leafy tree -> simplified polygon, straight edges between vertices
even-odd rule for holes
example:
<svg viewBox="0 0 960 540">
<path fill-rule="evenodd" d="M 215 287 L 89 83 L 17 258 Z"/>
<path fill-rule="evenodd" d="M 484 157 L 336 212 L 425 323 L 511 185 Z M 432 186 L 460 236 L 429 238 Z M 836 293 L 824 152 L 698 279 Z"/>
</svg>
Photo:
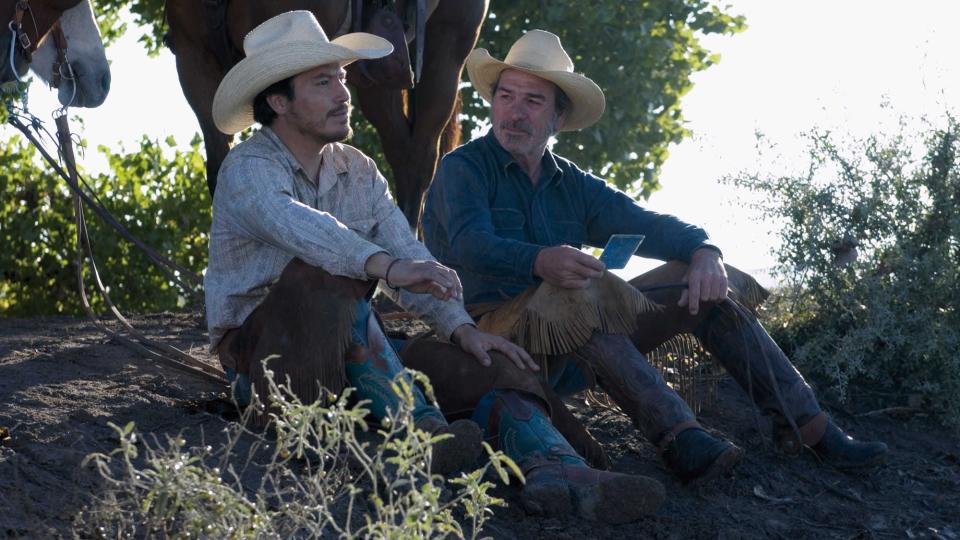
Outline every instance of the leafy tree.
<svg viewBox="0 0 960 540">
<path fill-rule="evenodd" d="M 787 287 L 771 318 L 773 333 L 796 362 L 828 384 L 839 399 L 846 400 L 851 383 L 860 382 L 879 388 L 892 404 L 920 406 L 941 414 L 947 422 L 960 427 L 960 316 L 960 218 L 960 125 L 953 119 L 945 128 L 931 129 L 921 137 L 904 132 L 843 142 L 834 134 L 816 131 L 810 134 L 810 167 L 804 174 L 776 177 L 746 174 L 730 179 L 734 183 L 769 195 L 757 208 L 766 219 L 782 223 L 782 247 L 775 254 Z M 926 147 L 917 155 L 918 141 Z"/>
<path fill-rule="evenodd" d="M 488 49 L 495 58 L 504 58 L 511 44 L 529 29 L 540 28 L 556 33 L 573 60 L 575 69 L 593 79 L 605 92 L 608 109 L 598 124 L 583 131 L 562 134 L 553 150 L 626 189 L 631 188 L 645 198 L 659 188 L 658 175 L 669 154 L 668 145 L 679 142 L 689 133 L 683 126 L 681 98 L 693 87 L 689 76 L 716 63 L 719 58 L 702 47 L 697 35 L 719 33 L 732 34 L 745 29 L 744 17 L 730 15 L 706 0 L 650 0 L 639 2 L 596 1 L 582 2 L 542 0 L 494 1 L 489 16 L 483 28 L 478 46 Z M 487 117 L 486 104 L 473 92 L 464 109 L 472 120 Z"/>
<path fill-rule="evenodd" d="M 582 132 L 562 134 L 555 150 L 584 167 L 609 179 L 621 188 L 634 190 L 645 199 L 659 187 L 658 176 L 671 144 L 680 142 L 689 133 L 683 126 L 681 99 L 692 87 L 691 75 L 716 63 L 719 58 L 702 47 L 698 36 L 709 34 L 734 34 L 746 28 L 743 16 L 732 16 L 709 0 L 646 0 L 641 2 L 597 1 L 583 2 L 547 0 L 493 0 L 477 46 L 487 48 L 496 58 L 503 58 L 511 44 L 527 29 L 544 28 L 559 35 L 565 47 L 573 56 L 576 69 L 594 79 L 607 94 L 607 111 L 598 125 Z M 161 45 L 164 31 L 162 0 L 105 0 L 98 3 L 101 18 L 114 20 L 118 11 L 129 7 L 136 23 L 146 27 L 141 42 L 154 54 Z M 487 114 L 486 105 L 468 86 L 464 93 L 464 133 L 468 134 Z M 353 142 L 381 164 L 385 164 L 375 133 L 361 117 L 354 122 L 357 134 Z M 111 37 L 117 34 L 116 24 L 103 24 Z"/>
</svg>

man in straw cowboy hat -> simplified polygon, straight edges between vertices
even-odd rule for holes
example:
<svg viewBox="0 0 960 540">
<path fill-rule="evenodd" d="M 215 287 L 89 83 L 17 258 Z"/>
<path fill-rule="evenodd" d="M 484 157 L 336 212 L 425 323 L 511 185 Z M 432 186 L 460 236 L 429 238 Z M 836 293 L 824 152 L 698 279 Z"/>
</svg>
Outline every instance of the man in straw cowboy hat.
<svg viewBox="0 0 960 540">
<path fill-rule="evenodd" d="M 468 416 L 487 392 L 503 393 L 517 410 L 551 407 L 550 399 L 533 371 L 538 368 L 526 352 L 503 338 L 479 331 L 463 307 L 461 285 L 455 272 L 438 263 L 414 237 L 372 160 L 342 142 L 350 136 L 350 95 L 344 83 L 344 65 L 355 60 L 385 57 L 392 48 L 386 40 L 356 32 L 329 41 L 310 11 L 295 11 L 272 18 L 250 32 L 243 41 L 246 57 L 225 76 L 214 97 L 213 112 L 218 129 L 233 135 L 257 122 L 263 127 L 230 151 L 220 170 L 214 201 L 209 263 L 205 283 L 210 340 L 232 381 L 237 402 L 249 402 L 251 383 L 261 397 L 267 394 L 261 359 L 277 354 L 268 367 L 305 403 L 319 399 L 323 389 L 335 393 L 350 384 L 360 398 L 369 400 L 372 413 L 380 418 L 398 403 L 389 382 L 404 371 L 397 354 L 370 308 L 369 300 L 378 281 L 404 306 L 434 324 L 439 337 L 457 344 L 418 340 L 407 347 L 412 363 L 433 378 L 441 406 L 464 417 L 451 423 L 416 390 L 414 417 L 417 427 L 429 432 L 454 434 L 435 449 L 434 471 L 449 472 L 472 463 L 479 456 L 481 430 Z M 530 508 L 547 512 L 568 509 L 575 494 L 581 514 L 611 522 L 629 521 L 654 510 L 663 498 L 663 487 L 651 479 L 588 469 L 574 451 L 566 452 L 558 474 L 529 478 L 521 496 Z M 571 447 L 554 428 L 537 431 L 555 447 Z M 612 503 L 628 499 L 635 507 L 620 511 Z M 488 430 L 501 432 L 510 428 L 505 424 Z"/>
<path fill-rule="evenodd" d="M 473 87 L 491 106 L 491 130 L 485 135 L 444 156 L 428 196 L 423 220 L 426 244 L 437 258 L 460 274 L 468 307 L 480 318 L 480 328 L 512 338 L 542 361 L 546 377 L 558 392 L 568 394 L 599 384 L 633 420 L 644 436 L 658 447 L 669 468 L 684 481 L 713 478 L 734 466 L 743 454 L 739 448 L 702 430 L 691 410 L 643 355 L 681 332 L 692 332 L 765 412 L 774 414 L 775 436 L 786 450 L 810 447 L 821 459 L 845 468 L 876 464 L 887 453 L 885 444 L 854 441 L 832 423 L 819 406 L 811 388 L 760 325 L 753 311 L 768 294 L 752 278 L 723 263 L 721 253 L 701 228 L 640 207 L 631 198 L 547 149 L 548 139 L 559 132 L 583 129 L 600 119 L 605 107 L 604 93 L 593 81 L 575 71 L 557 36 L 542 30 L 530 30 L 513 45 L 503 62 L 493 58 L 483 49 L 474 50 L 465 62 Z M 636 254 L 671 262 L 627 283 L 606 272 L 603 263 L 579 250 L 583 245 L 602 246 L 616 233 L 646 235 Z"/>
</svg>

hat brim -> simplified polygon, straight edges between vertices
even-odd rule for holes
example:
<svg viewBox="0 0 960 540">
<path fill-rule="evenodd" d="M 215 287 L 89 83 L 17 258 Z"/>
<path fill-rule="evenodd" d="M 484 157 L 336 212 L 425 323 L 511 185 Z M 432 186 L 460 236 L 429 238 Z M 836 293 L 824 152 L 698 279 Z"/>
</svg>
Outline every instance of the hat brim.
<svg viewBox="0 0 960 540">
<path fill-rule="evenodd" d="M 486 102 L 493 103 L 492 86 L 498 79 L 504 70 L 511 69 L 531 74 L 556 84 L 570 98 L 571 106 L 561 131 L 573 131 L 585 128 L 599 120 L 605 109 L 605 96 L 599 86 L 587 77 L 573 72 L 541 70 L 510 64 L 493 58 L 486 49 L 475 49 L 466 59 L 466 66 L 468 77 L 475 89 Z"/>
<path fill-rule="evenodd" d="M 393 46 L 389 41 L 371 34 L 357 32 L 342 36 L 330 42 L 307 41 L 299 42 L 284 42 L 282 47 L 265 51 L 255 56 L 244 58 L 225 75 L 215 94 L 212 108 L 214 123 L 221 132 L 232 135 L 254 124 L 253 111 L 253 101 L 257 94 L 276 82 L 322 65 L 336 63 L 343 66 L 358 60 L 382 58 L 393 52 Z"/>
</svg>

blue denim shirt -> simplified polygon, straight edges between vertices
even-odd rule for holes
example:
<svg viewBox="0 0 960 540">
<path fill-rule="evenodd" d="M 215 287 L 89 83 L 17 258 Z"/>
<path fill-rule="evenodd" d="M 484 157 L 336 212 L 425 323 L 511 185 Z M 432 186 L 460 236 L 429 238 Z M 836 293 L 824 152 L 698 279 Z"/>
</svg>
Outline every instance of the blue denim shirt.
<svg viewBox="0 0 960 540">
<path fill-rule="evenodd" d="M 712 246 L 705 231 L 671 216 L 644 209 L 628 196 L 597 177 L 581 170 L 569 161 L 546 151 L 542 163 L 540 178 L 536 186 L 490 132 L 443 157 L 426 199 L 423 220 L 425 244 L 440 262 L 458 271 L 464 288 L 464 301 L 469 303 L 505 300 L 540 282 L 533 274 L 533 265 L 539 251 L 545 247 L 561 245 L 603 247 L 612 234 L 642 234 L 647 235 L 636 254 L 648 258 L 689 261 L 694 249 Z"/>
</svg>

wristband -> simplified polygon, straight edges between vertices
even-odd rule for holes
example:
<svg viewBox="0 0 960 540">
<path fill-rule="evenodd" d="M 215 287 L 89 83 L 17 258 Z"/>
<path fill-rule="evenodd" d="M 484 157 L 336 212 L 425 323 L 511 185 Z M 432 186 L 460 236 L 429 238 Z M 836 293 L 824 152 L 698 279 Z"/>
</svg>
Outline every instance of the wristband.
<svg viewBox="0 0 960 540">
<path fill-rule="evenodd" d="M 394 289 L 398 289 L 392 285 L 389 280 L 389 274 L 393 266 L 397 263 L 403 259 L 399 258 L 395 258 L 388 266 L 385 273 L 384 278 L 385 282 L 388 287 Z"/>
</svg>

